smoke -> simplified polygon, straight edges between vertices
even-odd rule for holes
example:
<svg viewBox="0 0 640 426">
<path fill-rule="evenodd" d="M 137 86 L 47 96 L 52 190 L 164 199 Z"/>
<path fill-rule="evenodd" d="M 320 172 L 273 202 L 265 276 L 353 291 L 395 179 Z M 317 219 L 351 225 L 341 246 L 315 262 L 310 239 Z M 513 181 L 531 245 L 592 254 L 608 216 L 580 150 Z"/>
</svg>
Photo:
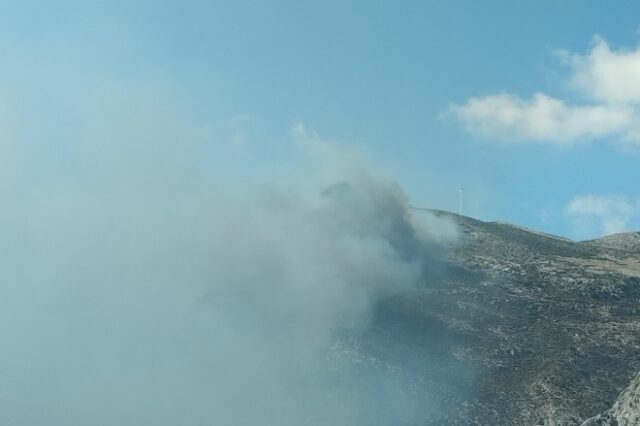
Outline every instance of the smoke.
<svg viewBox="0 0 640 426">
<path fill-rule="evenodd" d="M 430 254 L 456 239 L 454 226 L 436 217 L 413 215 L 399 186 L 370 172 L 349 155 L 296 126 L 294 150 L 302 150 L 321 176 L 299 175 L 305 185 L 262 185 L 258 189 L 224 184 L 206 168 L 206 151 L 199 140 L 170 119 L 170 131 L 158 126 L 170 112 L 147 105 L 146 112 L 133 121 L 123 112 L 112 111 L 90 131 L 76 132 L 53 150 L 45 144 L 20 145 L 9 138 L 3 141 L 4 162 L 14 165 L 1 174 L 0 267 L 0 424 L 27 425 L 334 425 L 415 424 L 436 408 L 408 389 L 407 375 L 358 353 L 357 340 L 370 326 L 379 302 L 423 284 L 424 270 L 429 268 Z"/>
</svg>

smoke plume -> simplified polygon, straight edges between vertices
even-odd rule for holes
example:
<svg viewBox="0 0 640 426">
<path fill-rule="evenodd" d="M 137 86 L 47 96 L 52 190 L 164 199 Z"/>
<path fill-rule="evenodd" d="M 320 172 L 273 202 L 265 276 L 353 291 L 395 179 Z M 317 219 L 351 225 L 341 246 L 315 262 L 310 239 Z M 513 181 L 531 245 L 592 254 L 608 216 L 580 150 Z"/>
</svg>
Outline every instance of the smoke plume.
<svg viewBox="0 0 640 426">
<path fill-rule="evenodd" d="M 455 239 L 455 227 L 437 218 L 412 215 L 405 195 L 397 185 L 368 171 L 299 126 L 295 130 L 297 145 L 320 170 L 321 179 L 299 176 L 308 186 L 261 185 L 258 189 L 222 184 L 206 170 L 207 161 L 199 144 L 178 131 L 151 128 L 143 115 L 137 123 L 122 119 L 128 114 L 113 111 L 90 132 L 80 132 L 56 146 L 54 154 L 42 144 L 3 143 L 4 162 L 13 166 L 2 173 L 0 225 L 0 283 L 0 424 L 29 426 L 110 425 L 383 425 L 413 424 L 432 408 L 408 391 L 404 377 L 384 366 L 372 370 L 358 350 L 357 339 L 370 325 L 379 301 L 420 285 L 431 252 L 443 242 Z M 111 138 L 104 136 L 109 123 Z"/>
</svg>

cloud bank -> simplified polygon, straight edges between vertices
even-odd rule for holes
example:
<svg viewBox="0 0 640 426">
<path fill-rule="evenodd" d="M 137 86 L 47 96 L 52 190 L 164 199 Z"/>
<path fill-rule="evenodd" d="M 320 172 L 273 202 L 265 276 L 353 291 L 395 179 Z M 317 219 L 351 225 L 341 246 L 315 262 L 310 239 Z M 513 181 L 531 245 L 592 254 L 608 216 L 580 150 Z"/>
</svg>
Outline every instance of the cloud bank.
<svg viewBox="0 0 640 426">
<path fill-rule="evenodd" d="M 595 37 L 590 51 L 584 55 L 561 51 L 558 56 L 571 68 L 567 85 L 584 101 L 574 102 L 538 92 L 528 99 L 507 92 L 481 97 L 470 98 L 465 104 L 451 104 L 444 115 L 452 116 L 471 133 L 484 137 L 513 142 L 524 141 L 566 144 L 589 140 L 613 137 L 632 144 L 640 144 L 640 48 L 614 50 L 602 37 Z"/>
</svg>

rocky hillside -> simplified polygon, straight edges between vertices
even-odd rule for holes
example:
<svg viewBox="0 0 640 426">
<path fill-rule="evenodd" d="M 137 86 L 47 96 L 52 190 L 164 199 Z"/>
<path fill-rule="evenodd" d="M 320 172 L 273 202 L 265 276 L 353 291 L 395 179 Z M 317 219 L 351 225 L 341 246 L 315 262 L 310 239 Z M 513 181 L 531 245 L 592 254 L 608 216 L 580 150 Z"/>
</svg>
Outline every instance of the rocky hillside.
<svg viewBox="0 0 640 426">
<path fill-rule="evenodd" d="M 425 280 L 420 288 L 384 301 L 376 312 L 375 325 L 358 345 L 363 359 L 410 377 L 412 381 L 410 386 L 430 409 L 428 424 L 493 425 L 578 425 L 600 413 L 613 418 L 638 411 L 637 386 L 623 395 L 616 404 L 616 398 L 640 369 L 640 233 L 621 234 L 584 242 L 576 242 L 503 223 L 480 221 L 446 212 L 431 213 L 457 222 L 463 240 L 448 251 L 434 252 L 434 260 L 425 265 Z"/>
<path fill-rule="evenodd" d="M 640 374 L 634 378 L 631 384 L 620 396 L 611 409 L 601 415 L 598 415 L 586 421 L 582 426 L 636 426 L 640 425 Z"/>
</svg>

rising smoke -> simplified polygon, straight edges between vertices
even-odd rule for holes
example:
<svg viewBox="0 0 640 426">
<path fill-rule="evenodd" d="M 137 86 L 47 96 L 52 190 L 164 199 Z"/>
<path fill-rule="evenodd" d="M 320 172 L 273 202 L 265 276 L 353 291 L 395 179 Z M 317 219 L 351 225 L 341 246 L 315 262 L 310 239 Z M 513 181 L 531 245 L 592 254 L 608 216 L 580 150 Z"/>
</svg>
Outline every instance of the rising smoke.
<svg viewBox="0 0 640 426">
<path fill-rule="evenodd" d="M 300 127 L 295 128 L 298 149 L 304 150 L 323 172 L 322 183 L 310 192 L 266 185 L 259 190 L 220 185 L 203 170 L 207 162 L 184 136 L 145 127 L 150 120 L 142 119 L 137 123 L 110 121 L 112 139 L 83 133 L 51 149 L 37 143 L 25 148 L 6 139 L 2 148 L 12 166 L 1 174 L 0 267 L 0 424 L 25 426 L 116 425 L 268 425 L 385 425 L 416 424 L 436 408 L 408 389 L 407 374 L 377 362 L 359 349 L 357 338 L 368 330 L 379 302 L 421 285 L 432 252 L 442 242 L 455 240 L 455 228 L 445 220 L 411 214 L 406 197 L 395 183 L 372 174 Z M 316 182 L 307 175 L 298 179 Z"/>
</svg>

